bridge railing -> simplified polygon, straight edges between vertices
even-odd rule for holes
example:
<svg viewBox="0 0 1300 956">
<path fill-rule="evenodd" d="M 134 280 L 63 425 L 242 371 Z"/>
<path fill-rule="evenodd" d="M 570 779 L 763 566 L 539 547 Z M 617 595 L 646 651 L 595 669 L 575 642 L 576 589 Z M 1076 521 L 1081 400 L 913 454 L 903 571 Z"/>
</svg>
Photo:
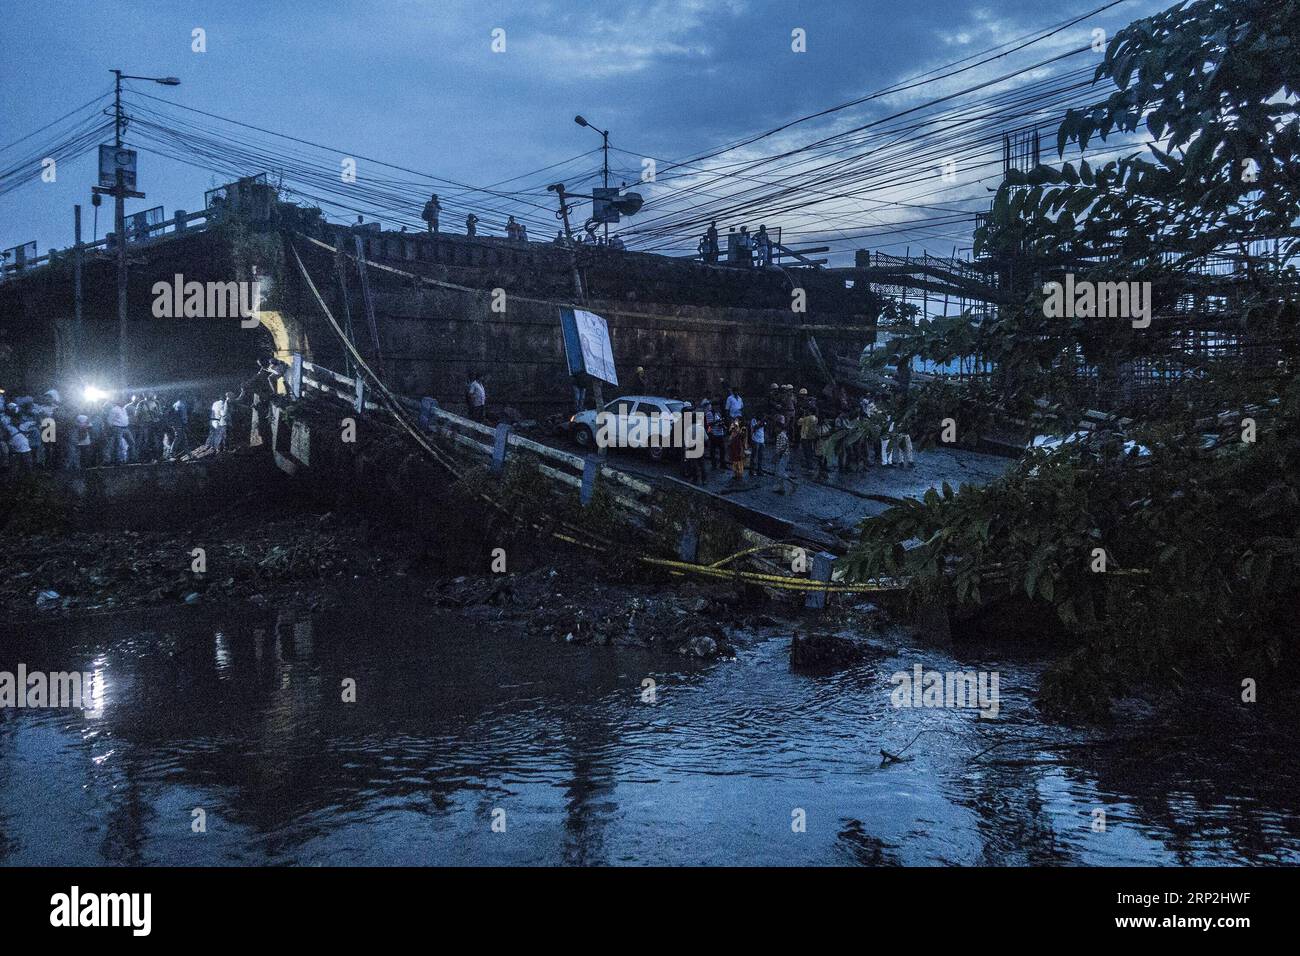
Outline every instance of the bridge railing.
<svg viewBox="0 0 1300 956">
<path fill-rule="evenodd" d="M 780 541 L 747 525 L 740 515 L 740 536 L 747 549 L 716 565 L 697 565 L 700 545 L 700 531 L 694 519 L 665 518 L 652 485 L 607 465 L 599 455 L 582 456 L 549 446 L 517 434 L 505 423 L 492 427 L 441 408 L 434 399 L 393 396 L 403 412 L 417 421 L 419 432 L 448 439 L 474 459 L 486 460 L 494 473 L 501 474 L 509 455 L 525 455 L 544 477 L 578 492 L 584 508 L 591 503 L 598 480 L 609 487 L 608 500 L 640 524 L 656 515 L 674 529 L 677 560 L 643 557 L 645 561 L 684 572 L 790 588 L 805 592 L 805 607 L 825 609 L 830 590 L 897 590 L 897 584 L 885 586 L 845 584 L 837 581 L 836 555 L 819 549 L 822 544 L 788 526 L 780 531 Z M 313 363 L 294 353 L 287 380 L 293 398 L 314 395 L 346 403 L 355 411 L 392 411 L 369 399 L 365 383 Z M 806 579 L 791 578 L 788 573 L 790 556 L 805 549 L 806 544 L 814 550 Z M 742 557 L 760 570 L 749 572 L 721 565 Z M 726 500 L 683 484 L 685 490 L 704 495 L 725 506 Z M 767 555 L 773 553 L 787 555 L 780 562 Z"/>
<path fill-rule="evenodd" d="M 173 216 L 157 224 L 129 231 L 127 244 L 129 248 L 139 248 L 169 237 L 207 228 L 211 213 L 206 209 L 191 213 L 178 209 Z M 21 276 L 35 269 L 49 264 L 57 258 L 71 256 L 77 248 L 73 245 L 63 249 L 53 249 L 43 254 L 26 258 L 19 262 L 0 261 L 0 282 Z M 107 235 L 103 238 L 80 244 L 83 254 L 90 255 L 101 251 L 110 252 L 114 249 L 113 241 Z"/>
<path fill-rule="evenodd" d="M 599 455 L 583 456 L 552 447 L 517 433 L 506 423 L 490 426 L 446 410 L 433 399 L 396 396 L 397 401 L 423 432 L 445 438 L 473 457 L 484 459 L 496 473 L 503 472 L 508 456 L 523 454 L 549 479 L 579 491 L 583 504 L 589 503 L 599 480 L 613 486 L 615 503 L 644 518 L 652 514 L 648 501 L 653 491 L 651 484 L 608 466 Z M 290 393 L 296 398 L 312 394 L 348 404 L 355 411 L 386 411 L 386 406 L 375 402 L 363 379 L 344 375 L 294 354 L 287 377 Z"/>
</svg>

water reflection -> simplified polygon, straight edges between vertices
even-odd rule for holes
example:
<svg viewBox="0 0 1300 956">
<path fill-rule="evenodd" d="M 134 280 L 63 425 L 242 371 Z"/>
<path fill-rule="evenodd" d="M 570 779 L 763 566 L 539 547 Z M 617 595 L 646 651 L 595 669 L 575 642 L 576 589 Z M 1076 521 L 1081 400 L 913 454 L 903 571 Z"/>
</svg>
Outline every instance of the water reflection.
<svg viewBox="0 0 1300 956">
<path fill-rule="evenodd" d="M 901 647 L 884 659 L 830 675 L 791 674 L 785 662 L 787 640 L 754 638 L 733 663 L 699 667 L 637 652 L 579 648 L 502 635 L 388 595 L 370 595 L 317 615 L 279 610 L 238 615 L 195 607 L 59 623 L 38 634 L 0 634 L 0 669 L 93 670 L 97 719 L 66 711 L 0 711 L 0 862 L 36 864 L 377 863 L 683 863 L 1011 864 L 1296 862 L 1300 857 L 1297 761 L 1285 734 L 1261 736 L 1257 728 L 1187 727 L 1182 742 L 1153 734 L 1120 747 L 1100 734 L 1043 726 L 1029 703 L 1039 666 Z M 935 669 L 998 669 L 1002 680 L 1002 717 L 986 722 L 970 711 L 892 709 L 888 676 L 920 659 Z M 882 764 L 880 749 L 895 752 L 913 739 L 905 762 Z M 656 680 L 657 703 L 642 702 L 641 681 Z M 205 811 L 207 833 L 191 829 L 195 808 Z M 807 820 L 806 833 L 790 827 L 796 809 Z M 1096 810 L 1105 811 L 1106 832 L 1094 831 Z M 1250 747 L 1232 743 L 1248 729 Z"/>
</svg>

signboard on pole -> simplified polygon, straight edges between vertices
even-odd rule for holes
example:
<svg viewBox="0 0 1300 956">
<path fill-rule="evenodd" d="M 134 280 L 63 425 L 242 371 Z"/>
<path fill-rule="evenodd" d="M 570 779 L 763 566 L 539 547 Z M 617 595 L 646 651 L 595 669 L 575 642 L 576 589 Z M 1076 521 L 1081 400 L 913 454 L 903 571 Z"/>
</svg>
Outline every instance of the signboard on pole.
<svg viewBox="0 0 1300 956">
<path fill-rule="evenodd" d="M 136 191 L 136 168 L 137 156 L 136 151 L 109 145 L 99 145 L 99 185 L 104 188 L 113 188 L 117 184 L 116 173 L 120 168 L 124 187 L 130 191 Z"/>
<path fill-rule="evenodd" d="M 561 309 L 561 325 L 566 355 L 570 374 L 585 374 L 614 386 L 618 386 L 618 381 L 607 322 L 603 317 L 585 310 Z"/>
<path fill-rule="evenodd" d="M 619 189 L 614 187 L 597 187 L 592 189 L 593 201 L 593 212 L 592 217 L 594 221 L 602 223 L 618 223 L 620 219 L 620 212 L 613 202 L 619 198 Z"/>
</svg>

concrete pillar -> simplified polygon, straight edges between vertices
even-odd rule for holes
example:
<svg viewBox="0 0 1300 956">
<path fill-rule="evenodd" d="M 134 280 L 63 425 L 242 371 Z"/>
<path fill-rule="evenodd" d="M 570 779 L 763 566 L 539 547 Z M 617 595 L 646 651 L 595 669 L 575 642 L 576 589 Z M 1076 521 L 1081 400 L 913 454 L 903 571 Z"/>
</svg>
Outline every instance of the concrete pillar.
<svg viewBox="0 0 1300 956">
<path fill-rule="evenodd" d="M 498 475 L 503 472 L 508 446 L 508 439 L 511 432 L 511 426 L 505 422 L 497 424 L 495 433 L 491 467 L 492 473 Z"/>
<path fill-rule="evenodd" d="M 811 581 L 826 583 L 831 581 L 835 556 L 826 552 L 819 552 L 814 555 L 810 576 Z M 827 591 L 808 591 L 804 607 L 819 610 L 825 609 L 829 595 Z"/>
<path fill-rule="evenodd" d="M 422 398 L 420 403 L 419 424 L 421 430 L 437 433 L 438 429 L 438 421 L 437 412 L 439 408 L 438 402 L 434 398 L 426 396 Z"/>
<path fill-rule="evenodd" d="M 684 525 L 678 547 L 678 554 L 679 560 L 689 563 L 696 563 L 698 556 L 699 535 L 697 523 L 692 520 L 687 520 Z"/>
<path fill-rule="evenodd" d="M 600 457 L 595 455 L 589 455 L 584 458 L 584 463 L 580 496 L 582 506 L 587 507 L 593 498 L 601 463 Z"/>
<path fill-rule="evenodd" d="M 303 358 L 300 352 L 292 352 L 287 383 L 291 397 L 296 400 L 301 398 L 302 391 Z"/>
</svg>

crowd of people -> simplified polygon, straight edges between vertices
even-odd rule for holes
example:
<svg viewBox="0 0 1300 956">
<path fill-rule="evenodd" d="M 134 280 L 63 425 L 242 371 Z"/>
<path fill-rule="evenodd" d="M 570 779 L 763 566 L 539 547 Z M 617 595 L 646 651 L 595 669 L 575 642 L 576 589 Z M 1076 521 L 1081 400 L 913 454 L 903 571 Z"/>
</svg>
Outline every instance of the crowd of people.
<svg viewBox="0 0 1300 956">
<path fill-rule="evenodd" d="M 0 420 L 4 440 L 0 444 L 0 473 L 12 477 L 40 470 L 78 470 L 96 467 L 175 460 L 202 447 L 212 455 L 230 449 L 232 426 L 241 420 L 250 421 L 252 404 L 275 393 L 281 373 L 273 359 L 259 359 L 258 372 L 236 392 L 224 391 L 208 405 L 192 390 L 174 390 L 161 397 L 157 391 L 111 394 L 87 390 L 79 400 L 65 401 L 58 388 L 49 389 L 38 397 L 24 396 L 7 399 Z M 264 426 L 267 416 L 261 415 L 258 422 Z"/>
<path fill-rule="evenodd" d="M 859 472 L 877 465 L 915 467 L 915 456 L 911 436 L 896 426 L 891 395 L 886 392 L 854 399 L 843 386 L 829 387 L 813 396 L 808 389 L 772 383 L 765 399 L 749 407 L 737 388 L 724 385 L 725 396 L 716 401 L 705 397 L 694 408 L 702 414 L 706 437 L 706 453 L 702 458 L 683 458 L 683 473 L 686 480 L 704 485 L 707 470 L 728 472 L 732 483 L 763 476 L 776 477 L 775 492 L 782 495 L 796 491 L 795 474 L 825 480 L 834 472 L 841 474 Z"/>
<path fill-rule="evenodd" d="M 726 238 L 725 261 L 730 264 L 750 268 L 768 268 L 772 266 L 774 253 L 777 244 L 768 232 L 765 224 L 760 224 L 756 233 L 750 234 L 748 226 L 743 225 L 738 229 L 731 227 Z M 703 261 L 712 264 L 718 263 L 723 257 L 724 250 L 720 244 L 716 220 L 710 223 L 698 244 L 698 251 Z"/>
</svg>

